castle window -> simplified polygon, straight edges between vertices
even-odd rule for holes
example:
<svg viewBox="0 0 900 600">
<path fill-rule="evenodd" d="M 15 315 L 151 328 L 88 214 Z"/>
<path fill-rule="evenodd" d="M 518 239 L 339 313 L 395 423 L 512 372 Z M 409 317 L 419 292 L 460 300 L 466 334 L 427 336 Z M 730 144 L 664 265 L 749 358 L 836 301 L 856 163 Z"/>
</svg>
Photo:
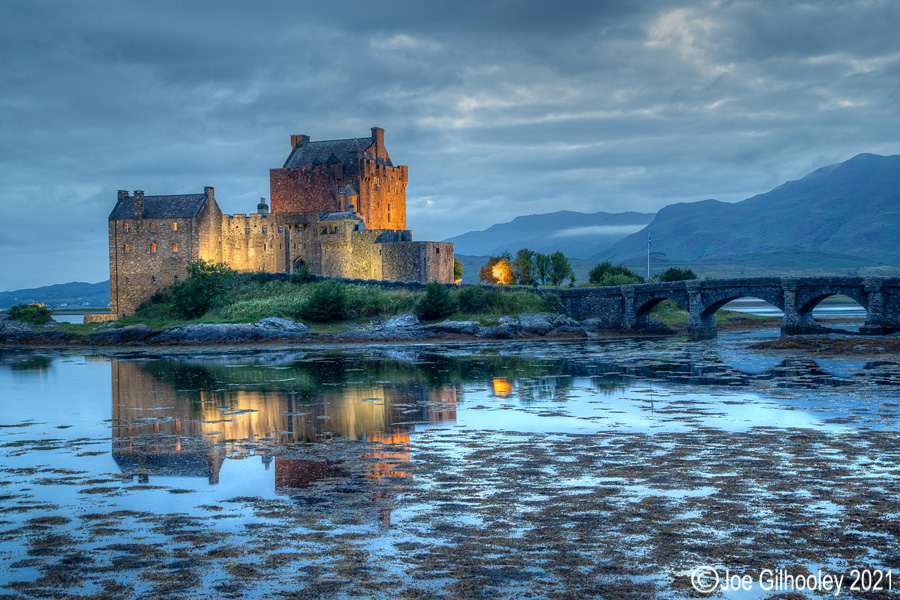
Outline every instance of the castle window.
<svg viewBox="0 0 900 600">
<path fill-rule="evenodd" d="M 130 284 L 130 280 L 127 276 L 125 279 L 125 285 Z"/>
<path fill-rule="evenodd" d="M 262 229 L 262 234 L 265 235 L 267 234 L 267 229 L 268 228 L 264 227 Z"/>
<path fill-rule="evenodd" d="M 330 233 L 332 234 L 336 234 L 337 232 L 337 227 L 336 225 L 332 225 Z"/>
<path fill-rule="evenodd" d="M 151 283 L 154 284 L 156 283 L 156 279 L 155 276 L 151 276 Z"/>
<path fill-rule="evenodd" d="M 172 246 L 172 251 L 174 252 L 178 252 L 178 243 L 176 242 L 174 242 Z"/>
<path fill-rule="evenodd" d="M 282 233 L 283 232 L 283 228 L 282 226 L 278 226 L 278 233 Z"/>
<path fill-rule="evenodd" d="M 440 248 L 438 247 L 435 248 L 435 253 L 438 254 L 440 253 Z"/>
<path fill-rule="evenodd" d="M 172 231 L 177 231 L 178 227 L 178 223 L 176 222 L 172 222 Z"/>
<path fill-rule="evenodd" d="M 151 243 L 150 248 L 150 252 L 155 254 L 157 251 L 157 247 L 155 243 Z"/>
<path fill-rule="evenodd" d="M 156 230 L 156 224 L 155 222 L 151 222 L 149 225 L 150 230 L 151 232 L 155 232 Z"/>
<path fill-rule="evenodd" d="M 130 227 L 129 223 L 124 223 L 123 226 L 123 232 L 125 233 L 129 233 L 130 231 Z"/>
<path fill-rule="evenodd" d="M 245 234 L 250 234 L 251 231 L 250 228 L 246 228 L 245 230 Z"/>
<path fill-rule="evenodd" d="M 325 235 L 328 233 L 327 226 L 323 226 L 321 229 L 320 235 Z"/>
<path fill-rule="evenodd" d="M 127 255 L 130 251 L 130 246 L 129 244 L 125 244 L 123 248 L 123 252 Z"/>
</svg>

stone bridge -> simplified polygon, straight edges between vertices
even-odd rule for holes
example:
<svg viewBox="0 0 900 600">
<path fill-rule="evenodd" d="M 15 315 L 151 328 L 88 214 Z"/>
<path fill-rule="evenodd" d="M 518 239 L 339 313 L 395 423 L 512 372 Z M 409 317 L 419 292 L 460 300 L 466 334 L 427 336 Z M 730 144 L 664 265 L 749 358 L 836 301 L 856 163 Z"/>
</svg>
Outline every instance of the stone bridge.
<svg viewBox="0 0 900 600">
<path fill-rule="evenodd" d="M 866 310 L 867 316 L 861 334 L 886 334 L 900 331 L 900 278 L 848 277 L 807 277 L 803 278 L 763 278 L 696 280 L 608 287 L 563 289 L 558 291 L 566 314 L 574 318 L 600 318 L 606 326 L 637 329 L 649 327 L 649 314 L 662 300 L 671 299 L 689 311 L 689 332 L 692 337 L 710 337 L 716 334 L 715 312 L 728 302 L 743 297 L 759 298 L 785 312 L 781 324 L 782 333 L 788 335 L 820 332 L 824 329 L 815 323 L 812 310 L 828 296 L 842 295 L 852 298 Z"/>
</svg>

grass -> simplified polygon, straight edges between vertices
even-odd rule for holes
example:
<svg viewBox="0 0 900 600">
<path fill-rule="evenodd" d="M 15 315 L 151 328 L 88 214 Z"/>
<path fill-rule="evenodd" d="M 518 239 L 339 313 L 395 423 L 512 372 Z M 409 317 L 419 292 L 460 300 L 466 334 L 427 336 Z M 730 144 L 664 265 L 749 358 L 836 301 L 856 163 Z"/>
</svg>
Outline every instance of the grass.
<svg viewBox="0 0 900 600">
<path fill-rule="evenodd" d="M 354 324 L 363 324 L 374 318 L 387 319 L 398 314 L 414 313 L 425 293 L 406 289 L 387 289 L 376 286 L 341 284 L 346 300 L 347 310 L 346 319 L 330 323 L 316 323 L 302 317 L 316 289 L 323 282 L 292 283 L 278 280 L 262 281 L 258 278 L 240 277 L 225 284 L 210 309 L 200 317 L 192 319 L 179 318 L 171 291 L 163 291 L 142 305 L 134 315 L 117 320 L 114 327 L 138 324 L 159 328 L 188 323 L 251 323 L 267 317 L 279 317 L 302 321 L 318 332 L 335 333 L 351 329 Z M 559 301 L 554 295 L 541 296 L 526 290 L 502 290 L 483 288 L 480 305 L 468 310 L 459 310 L 460 289 L 450 293 L 457 310 L 448 317 L 452 320 L 475 320 L 482 324 L 495 325 L 502 314 L 514 316 L 526 312 L 552 312 Z"/>
</svg>

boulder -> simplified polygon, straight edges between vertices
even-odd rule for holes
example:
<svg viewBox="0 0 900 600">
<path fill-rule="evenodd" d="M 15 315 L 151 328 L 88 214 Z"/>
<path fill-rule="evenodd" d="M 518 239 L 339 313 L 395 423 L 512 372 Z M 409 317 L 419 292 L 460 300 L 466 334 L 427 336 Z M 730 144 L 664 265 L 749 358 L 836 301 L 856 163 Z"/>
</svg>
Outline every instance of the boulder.
<svg viewBox="0 0 900 600">
<path fill-rule="evenodd" d="M 382 323 L 382 327 L 385 329 L 395 329 L 416 326 L 420 324 L 420 322 L 417 316 L 412 314 L 399 314 Z"/>
<path fill-rule="evenodd" d="M 142 324 L 138 324 L 119 328 L 107 329 L 85 336 L 85 340 L 94 344 L 119 344 L 129 342 L 136 342 L 145 341 L 157 334 L 157 330 Z"/>
<path fill-rule="evenodd" d="M 544 334 L 551 330 L 553 327 L 552 321 L 554 316 L 546 314 L 541 314 L 523 313 L 519 315 L 518 324 L 520 329 L 531 333 Z"/>
<path fill-rule="evenodd" d="M 451 333 L 473 335 L 477 333 L 480 326 L 478 322 L 474 321 L 454 321 L 446 320 L 442 322 L 424 326 L 420 329 L 440 333 Z"/>
<path fill-rule="evenodd" d="M 284 332 L 291 332 L 302 333 L 310 330 L 310 327 L 306 326 L 305 324 L 287 319 L 276 317 L 268 317 L 260 320 L 257 324 L 261 328 Z"/>
</svg>

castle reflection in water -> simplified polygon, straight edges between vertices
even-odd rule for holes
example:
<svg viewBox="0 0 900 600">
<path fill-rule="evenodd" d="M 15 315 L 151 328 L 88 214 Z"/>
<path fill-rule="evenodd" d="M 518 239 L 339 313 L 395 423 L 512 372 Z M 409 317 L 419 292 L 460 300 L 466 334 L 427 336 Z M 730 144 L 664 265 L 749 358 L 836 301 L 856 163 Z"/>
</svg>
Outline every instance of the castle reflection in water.
<svg viewBox="0 0 900 600">
<path fill-rule="evenodd" d="M 288 457 L 288 449 L 333 438 L 365 442 L 365 478 L 407 477 L 397 465 L 409 460 L 410 434 L 417 424 L 454 424 L 456 417 L 456 387 L 407 380 L 392 383 L 384 366 L 377 369 L 360 369 L 340 361 L 282 366 L 214 362 L 152 361 L 113 361 L 111 367 L 112 379 L 113 457 L 123 472 L 145 482 L 154 475 L 176 475 L 208 478 L 210 483 L 218 483 L 224 459 L 259 456 L 268 469 L 273 462 L 276 489 L 303 488 L 318 479 L 343 474 L 341 466 L 331 460 Z M 365 374 L 354 383 L 354 375 Z"/>
</svg>

